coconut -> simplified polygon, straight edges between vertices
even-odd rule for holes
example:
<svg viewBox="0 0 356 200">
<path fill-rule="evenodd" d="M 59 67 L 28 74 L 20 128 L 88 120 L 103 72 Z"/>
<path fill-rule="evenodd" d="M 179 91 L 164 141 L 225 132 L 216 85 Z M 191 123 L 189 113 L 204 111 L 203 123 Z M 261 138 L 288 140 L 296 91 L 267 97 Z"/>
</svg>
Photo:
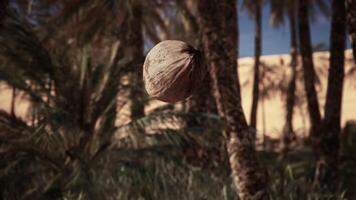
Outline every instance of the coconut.
<svg viewBox="0 0 356 200">
<path fill-rule="evenodd" d="M 150 97 L 166 102 L 171 103 L 177 102 L 185 99 L 191 95 L 199 86 L 206 74 L 206 68 L 202 61 L 201 53 L 185 42 L 173 40 L 167 40 L 159 43 L 150 50 L 147 55 L 143 67 L 143 77 L 146 91 Z"/>
</svg>

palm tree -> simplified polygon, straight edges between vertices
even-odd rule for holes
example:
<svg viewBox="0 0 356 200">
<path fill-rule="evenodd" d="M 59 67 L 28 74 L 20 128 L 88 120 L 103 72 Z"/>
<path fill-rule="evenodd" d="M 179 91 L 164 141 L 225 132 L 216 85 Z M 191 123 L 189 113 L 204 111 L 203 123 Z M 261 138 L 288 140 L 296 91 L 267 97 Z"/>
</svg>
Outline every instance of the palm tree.
<svg viewBox="0 0 356 200">
<path fill-rule="evenodd" d="M 79 157 L 86 162 L 107 145 L 104 138 L 113 133 L 113 128 L 103 134 L 100 140 L 96 134 L 101 131 L 107 130 L 107 111 L 113 106 L 111 102 L 116 97 L 115 84 L 116 77 L 103 80 L 104 71 L 118 75 L 117 61 L 112 63 L 110 67 L 93 66 L 88 57 L 88 48 L 72 49 L 66 44 L 62 49 L 57 48 L 56 53 L 48 51 L 29 27 L 20 22 L 17 18 L 10 16 L 6 19 L 4 30 L 0 35 L 1 49 L 1 58 L 6 61 L 0 68 L 2 80 L 28 97 L 32 107 L 36 107 L 36 119 L 33 124 L 28 124 L 24 121 L 1 110 L 1 134 L 2 149 L 6 150 L 4 156 L 23 154 L 41 158 L 40 160 L 48 163 L 42 166 L 48 169 L 43 175 L 58 174 L 61 169 L 75 167 L 77 161 L 72 162 L 66 166 L 65 161 L 67 155 L 75 160 Z M 40 192 L 44 195 L 52 189 L 60 187 L 54 178 L 48 188 Z M 39 193 L 33 191 L 26 198 L 39 199 Z M 29 162 L 28 167 L 24 169 L 27 174 L 37 163 Z M 112 54 L 116 61 L 121 58 L 120 49 Z M 97 120 L 102 120 L 102 126 L 96 126 L 101 130 L 95 129 Z M 12 138 L 8 138 L 4 133 L 10 134 Z M 103 91 L 99 89 L 99 85 L 103 85 Z M 72 56 L 79 59 L 67 59 Z M 10 162 L 19 162 L 10 158 Z M 36 137 L 32 136 L 36 129 Z M 56 87 L 49 87 L 52 83 Z M 93 103 L 99 105 L 94 108 Z M 75 56 L 78 51 L 80 56 Z M 35 141 L 29 137 L 36 138 Z M 19 130 L 23 133 L 19 135 Z M 54 139 L 58 142 L 53 143 Z"/>
<path fill-rule="evenodd" d="M 11 115 L 15 117 L 16 115 L 15 110 L 16 112 L 16 88 L 12 88 L 12 93 L 11 100 L 10 111 Z"/>
<path fill-rule="evenodd" d="M 209 67 L 209 73 L 213 83 L 213 94 L 218 108 L 218 112 L 224 123 L 226 145 L 234 181 L 236 188 L 241 199 L 268 199 L 267 188 L 267 182 L 265 174 L 258 162 L 254 142 L 253 131 L 248 125 L 243 112 L 241 104 L 240 89 L 237 73 L 236 63 L 237 53 L 237 18 L 236 1 L 223 0 L 202 0 L 198 2 L 199 24 L 201 25 L 203 49 L 206 55 L 206 60 Z"/>
<path fill-rule="evenodd" d="M 332 20 L 331 24 L 330 47 L 329 70 L 327 92 L 326 97 L 326 101 L 324 109 L 325 114 L 323 124 L 323 132 L 321 136 L 320 146 L 321 148 L 321 155 L 317 171 L 319 176 L 316 178 L 320 184 L 325 185 L 327 190 L 332 192 L 336 192 L 338 188 L 338 168 L 339 164 L 338 160 L 339 154 L 339 138 L 341 131 L 340 125 L 341 121 L 341 109 L 343 92 L 344 68 L 344 56 L 346 33 L 346 22 L 345 0 L 332 0 Z"/>
<path fill-rule="evenodd" d="M 319 108 L 319 104 L 315 87 L 315 72 L 312 54 L 312 49 L 310 36 L 309 17 L 309 0 L 299 0 L 298 13 L 299 18 L 298 23 L 299 35 L 300 47 L 300 51 L 302 59 L 303 72 L 304 80 L 304 85 L 307 97 L 308 108 L 311 124 L 311 137 L 315 139 L 319 138 L 321 129 L 321 124 L 322 120 Z M 318 144 L 315 140 L 314 145 Z"/>
<path fill-rule="evenodd" d="M 60 7 L 64 7 L 51 20 L 47 25 L 49 30 L 48 35 L 56 35 L 59 31 L 53 31 L 59 27 L 65 27 L 72 30 L 63 34 L 67 37 L 74 37 L 79 45 L 84 45 L 89 41 L 97 39 L 99 35 L 107 30 L 102 27 L 112 27 L 115 23 L 122 23 L 126 20 L 128 20 L 126 40 L 127 40 L 127 49 L 125 52 L 129 54 L 130 60 L 134 59 L 143 62 L 144 35 L 150 40 L 155 42 L 159 42 L 158 31 L 163 32 L 163 35 L 168 35 L 168 31 L 165 22 L 162 18 L 161 12 L 163 8 L 170 5 L 170 2 L 149 1 L 143 2 L 137 0 L 123 1 L 113 1 L 115 0 L 103 1 L 94 0 L 86 1 L 73 1 L 69 3 L 61 0 L 48 2 L 51 5 L 56 3 Z M 147 99 L 144 93 L 140 63 L 138 62 L 135 69 L 131 69 L 130 78 L 129 97 L 132 101 L 130 108 L 132 120 L 137 119 L 144 116 L 144 107 Z M 76 25 L 80 22 L 80 26 Z M 144 13 L 142 8 L 145 8 Z"/>
<path fill-rule="evenodd" d="M 293 117 L 295 102 L 296 79 L 297 75 L 298 55 L 297 32 L 297 19 L 296 17 L 297 1 L 293 0 L 289 1 L 271 0 L 271 14 L 272 12 L 271 22 L 274 27 L 277 27 L 284 23 L 284 16 L 286 15 L 288 16 L 290 33 L 290 43 L 291 53 L 290 51 L 291 59 L 290 65 L 291 69 L 291 76 L 288 82 L 286 98 L 286 119 L 285 124 L 283 130 L 283 137 L 284 145 L 287 149 L 288 144 L 291 139 L 295 137 L 293 126 Z"/>
<path fill-rule="evenodd" d="M 288 146 L 287 144 L 294 136 L 293 123 L 293 112 L 295 104 L 296 76 L 297 78 L 298 52 L 298 40 L 297 36 L 298 28 L 297 24 L 298 22 L 297 14 L 298 6 L 298 1 L 294 0 L 288 1 L 275 0 L 271 0 L 271 22 L 272 26 L 277 27 L 284 24 L 286 15 L 288 17 L 290 33 L 291 59 L 290 65 L 292 69 L 290 78 L 288 82 L 286 98 L 286 119 L 283 131 L 285 145 Z M 329 11 L 328 7 L 323 0 L 309 0 L 309 9 L 308 11 L 312 17 L 308 20 L 313 20 L 313 17 L 317 7 L 325 17 L 329 17 Z"/>
<path fill-rule="evenodd" d="M 254 128 L 256 128 L 257 118 L 258 108 L 259 96 L 260 90 L 259 92 L 260 66 L 260 60 L 262 45 L 262 23 L 261 19 L 262 13 L 263 0 L 255 1 L 245 0 L 242 5 L 243 7 L 241 8 L 247 8 L 248 12 L 254 17 L 255 21 L 255 49 L 254 74 L 253 86 L 252 97 L 251 111 L 250 118 L 250 126 Z"/>
<path fill-rule="evenodd" d="M 305 88 L 307 96 L 309 114 L 311 119 L 311 136 L 315 139 L 314 144 L 317 159 L 319 159 L 316 166 L 315 183 L 325 189 L 335 192 L 337 189 L 337 184 L 339 143 L 341 109 L 342 89 L 343 85 L 344 69 L 345 30 L 345 2 L 336 0 L 332 1 L 332 15 L 330 43 L 330 63 L 328 79 L 326 102 L 324 110 L 325 116 L 323 120 L 319 110 L 319 104 L 315 88 L 315 74 L 312 57 L 308 16 L 308 0 L 301 0 L 299 6 L 299 21 L 300 51 L 302 55 Z"/>
<path fill-rule="evenodd" d="M 346 1 L 347 7 L 347 25 L 352 46 L 353 52 L 353 56 L 356 63 L 356 61 L 356 23 L 356 2 L 353 0 L 348 0 Z"/>
<path fill-rule="evenodd" d="M 175 31 L 170 37 L 180 39 L 187 42 L 198 49 L 201 49 L 201 32 L 198 25 L 196 13 L 197 6 L 196 1 L 187 0 L 179 1 L 180 0 L 176 1 L 175 0 L 177 11 L 180 15 L 180 17 L 174 16 L 174 23 L 173 20 L 171 26 L 180 25 L 179 29 L 181 32 Z M 196 112 L 213 112 L 210 100 L 212 99 L 210 89 L 210 81 L 208 75 L 200 86 L 188 100 L 184 105 L 185 106 L 184 110 L 191 113 Z M 191 122 L 187 122 L 192 126 L 198 125 L 195 120 Z M 204 54 L 203 52 L 200 53 Z"/>
</svg>

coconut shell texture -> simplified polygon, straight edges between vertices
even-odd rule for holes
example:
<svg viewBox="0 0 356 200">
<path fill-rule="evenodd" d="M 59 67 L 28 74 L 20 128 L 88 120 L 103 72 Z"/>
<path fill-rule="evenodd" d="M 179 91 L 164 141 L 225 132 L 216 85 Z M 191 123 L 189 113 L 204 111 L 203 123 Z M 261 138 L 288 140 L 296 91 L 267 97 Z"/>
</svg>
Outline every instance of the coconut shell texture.
<svg viewBox="0 0 356 200">
<path fill-rule="evenodd" d="M 177 102 L 185 99 L 191 95 L 199 86 L 206 74 L 206 68 L 202 61 L 201 53 L 185 42 L 173 40 L 167 40 L 159 43 L 150 50 L 146 57 L 143 67 L 143 77 L 146 91 L 150 97 L 166 102 L 171 103 Z"/>
</svg>

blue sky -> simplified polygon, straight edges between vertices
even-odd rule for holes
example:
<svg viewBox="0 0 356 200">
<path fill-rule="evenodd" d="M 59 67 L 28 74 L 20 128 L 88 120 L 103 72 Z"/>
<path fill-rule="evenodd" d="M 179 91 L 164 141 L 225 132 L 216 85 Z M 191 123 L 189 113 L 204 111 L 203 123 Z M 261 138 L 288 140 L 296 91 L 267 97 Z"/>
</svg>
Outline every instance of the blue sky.
<svg viewBox="0 0 356 200">
<path fill-rule="evenodd" d="M 286 21 L 285 25 L 277 29 L 272 28 L 269 23 L 270 9 L 269 4 L 265 4 L 263 9 L 262 22 L 262 32 L 263 36 L 262 41 L 262 54 L 265 55 L 282 54 L 289 53 L 290 49 L 290 44 L 288 23 Z M 240 36 L 239 40 L 240 44 L 240 57 L 253 56 L 254 52 L 254 35 L 255 31 L 253 18 L 243 9 L 239 11 L 239 20 Z M 326 45 L 327 50 L 329 46 L 330 24 L 331 18 L 328 19 L 320 13 L 316 13 L 315 21 L 311 25 L 311 36 L 313 45 L 316 45 L 322 43 Z"/>
</svg>

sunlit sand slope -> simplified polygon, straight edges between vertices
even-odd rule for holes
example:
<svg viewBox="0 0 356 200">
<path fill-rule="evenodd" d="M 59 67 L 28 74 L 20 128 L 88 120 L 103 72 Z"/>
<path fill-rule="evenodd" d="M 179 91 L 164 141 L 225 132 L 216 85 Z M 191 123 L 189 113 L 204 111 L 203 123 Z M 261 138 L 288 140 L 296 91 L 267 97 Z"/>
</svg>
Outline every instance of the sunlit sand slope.
<svg viewBox="0 0 356 200">
<path fill-rule="evenodd" d="M 265 97 L 259 101 L 257 130 L 260 137 L 263 133 L 269 136 L 275 138 L 280 136 L 285 120 L 284 104 L 285 100 L 285 93 L 281 92 L 280 88 L 286 88 L 288 78 L 290 75 L 290 69 L 289 64 L 291 56 L 287 55 L 280 55 L 262 56 L 261 60 L 263 64 L 261 68 L 262 73 L 266 71 L 263 82 L 259 87 Z M 353 61 L 351 50 L 346 50 L 346 74 L 348 74 L 345 79 L 343 92 L 342 115 L 342 126 L 349 120 L 356 119 L 356 69 L 353 75 L 349 73 L 351 69 L 356 67 Z M 243 107 L 248 120 L 250 116 L 251 98 L 252 91 L 253 65 L 254 61 L 253 58 L 240 58 L 238 71 L 242 90 L 241 92 Z M 297 87 L 298 105 L 295 110 L 294 120 L 293 122 L 296 132 L 301 136 L 306 134 L 309 126 L 308 119 L 308 113 L 306 109 L 306 99 L 304 93 L 301 67 L 299 61 Z M 327 85 L 326 84 L 328 72 L 329 52 L 319 52 L 314 54 L 314 61 L 319 82 L 317 86 L 321 111 L 323 112 Z M 11 103 L 12 89 L 2 84 L 0 87 L 0 108 L 10 112 Z M 121 125 L 129 122 L 128 104 L 123 103 L 124 97 L 122 96 L 119 100 L 119 107 L 123 107 L 119 113 L 117 119 L 117 124 Z M 16 115 L 25 119 L 28 111 L 28 104 L 25 98 L 19 97 L 16 101 Z M 150 112 L 153 109 L 166 104 L 158 101 L 152 100 L 146 108 L 146 112 Z"/>
<path fill-rule="evenodd" d="M 261 135 L 264 131 L 268 136 L 275 137 L 279 137 L 283 128 L 285 117 L 284 107 L 285 103 L 285 92 L 282 96 L 281 92 L 280 92 L 272 90 L 267 90 L 268 96 L 264 101 L 262 99 L 259 103 L 257 130 Z M 285 86 L 290 75 L 290 66 L 289 68 L 290 59 L 290 55 L 272 55 L 270 56 L 262 56 L 262 62 L 266 65 L 261 67 L 261 71 L 267 68 L 269 72 L 268 75 L 269 79 L 264 81 L 264 85 L 260 85 L 260 91 L 272 84 L 282 82 Z M 241 91 L 243 107 L 247 118 L 249 119 L 251 106 L 252 96 L 253 65 L 254 61 L 253 58 L 241 58 L 239 61 L 239 72 L 240 82 L 243 86 Z M 299 106 L 295 110 L 293 124 L 297 133 L 302 134 L 307 134 L 307 130 L 309 126 L 309 118 L 306 106 L 306 97 L 304 94 L 304 88 L 301 67 L 301 63 L 299 60 L 298 70 L 297 93 Z M 356 73 L 346 76 L 343 89 L 342 112 L 342 127 L 347 120 L 356 119 Z M 318 52 L 313 55 L 316 72 L 319 79 L 319 84 L 317 85 L 320 108 L 323 113 L 326 93 L 328 72 L 329 64 L 329 52 Z M 351 68 L 355 67 L 352 56 L 351 50 L 346 50 L 345 53 L 346 57 L 345 68 L 346 75 L 350 73 Z"/>
</svg>

